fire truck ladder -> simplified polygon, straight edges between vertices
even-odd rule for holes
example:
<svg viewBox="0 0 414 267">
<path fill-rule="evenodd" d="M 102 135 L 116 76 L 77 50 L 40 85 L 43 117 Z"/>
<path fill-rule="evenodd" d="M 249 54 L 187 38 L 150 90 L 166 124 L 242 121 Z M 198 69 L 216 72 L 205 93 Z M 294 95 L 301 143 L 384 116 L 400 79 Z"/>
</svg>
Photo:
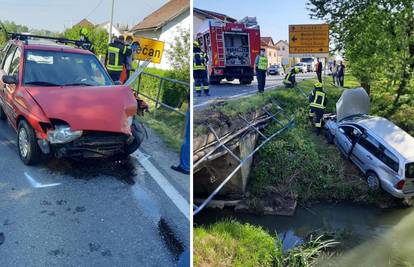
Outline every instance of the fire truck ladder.
<svg viewBox="0 0 414 267">
<path fill-rule="evenodd" d="M 205 161 L 215 152 L 219 149 L 223 149 L 227 151 L 232 157 L 236 159 L 239 163 L 233 170 L 212 193 L 198 206 L 194 204 L 193 211 L 194 215 L 198 214 L 202 209 L 206 207 L 209 203 L 240 169 L 250 159 L 267 143 L 274 138 L 278 136 L 286 130 L 294 126 L 294 117 L 291 115 L 289 116 L 276 99 L 272 99 L 272 103 L 277 109 L 275 113 L 273 113 L 265 107 L 262 108 L 263 112 L 268 115 L 268 120 L 271 120 L 281 127 L 269 136 L 268 136 L 256 126 L 251 122 L 246 119 L 246 118 L 239 114 L 239 116 L 253 132 L 257 132 L 258 134 L 263 140 L 252 152 L 243 159 L 240 158 L 223 142 L 225 138 L 220 138 L 217 134 L 215 130 L 209 124 L 209 129 L 213 134 L 217 143 L 215 147 L 204 156 L 196 163 L 194 165 L 193 169 L 196 169 L 201 163 Z"/>
</svg>

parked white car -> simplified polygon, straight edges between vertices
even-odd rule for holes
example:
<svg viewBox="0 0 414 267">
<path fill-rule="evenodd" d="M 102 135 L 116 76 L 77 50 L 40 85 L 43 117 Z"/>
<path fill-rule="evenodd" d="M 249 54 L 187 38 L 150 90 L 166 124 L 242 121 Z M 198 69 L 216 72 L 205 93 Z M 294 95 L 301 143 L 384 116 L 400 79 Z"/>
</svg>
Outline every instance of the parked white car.
<svg viewBox="0 0 414 267">
<path fill-rule="evenodd" d="M 308 68 L 307 63 L 301 62 L 297 63 L 293 66 L 295 67 L 298 67 L 299 68 L 299 72 L 303 73 L 307 73 L 308 72 Z"/>
</svg>

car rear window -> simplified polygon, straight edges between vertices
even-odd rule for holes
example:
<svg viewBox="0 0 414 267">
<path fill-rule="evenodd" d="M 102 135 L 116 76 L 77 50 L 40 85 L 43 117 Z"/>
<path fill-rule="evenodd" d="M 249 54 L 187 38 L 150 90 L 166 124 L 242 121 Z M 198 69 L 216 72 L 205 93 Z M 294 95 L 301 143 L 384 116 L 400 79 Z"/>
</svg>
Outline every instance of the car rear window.
<svg viewBox="0 0 414 267">
<path fill-rule="evenodd" d="M 107 86 L 113 84 L 110 78 L 98 60 L 94 55 L 77 53 L 71 53 L 59 51 L 27 50 L 25 54 L 24 72 L 23 83 L 28 86 Z"/>
<path fill-rule="evenodd" d="M 381 161 L 393 170 L 398 173 L 399 167 L 399 163 L 398 158 L 394 155 L 388 150 L 386 149 L 382 149 L 384 150 L 380 153 L 379 158 Z"/>
<path fill-rule="evenodd" d="M 414 178 L 414 163 L 410 163 L 406 164 L 405 174 L 406 178 Z"/>
</svg>

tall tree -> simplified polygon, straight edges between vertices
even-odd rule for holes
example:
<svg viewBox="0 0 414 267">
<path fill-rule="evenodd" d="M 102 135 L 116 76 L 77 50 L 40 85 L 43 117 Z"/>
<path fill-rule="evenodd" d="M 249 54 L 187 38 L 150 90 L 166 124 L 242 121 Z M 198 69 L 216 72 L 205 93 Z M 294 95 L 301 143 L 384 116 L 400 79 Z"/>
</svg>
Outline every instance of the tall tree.
<svg viewBox="0 0 414 267">
<path fill-rule="evenodd" d="M 374 82 L 383 86 L 374 89 L 376 94 L 391 94 L 393 98 L 393 107 L 389 110 L 392 112 L 405 103 L 413 100 L 405 95 L 414 93 L 412 86 L 414 67 L 414 0 L 310 0 L 308 8 L 312 17 L 327 21 L 331 28 L 331 35 L 336 49 L 343 52 L 351 71 L 367 89 Z"/>
</svg>

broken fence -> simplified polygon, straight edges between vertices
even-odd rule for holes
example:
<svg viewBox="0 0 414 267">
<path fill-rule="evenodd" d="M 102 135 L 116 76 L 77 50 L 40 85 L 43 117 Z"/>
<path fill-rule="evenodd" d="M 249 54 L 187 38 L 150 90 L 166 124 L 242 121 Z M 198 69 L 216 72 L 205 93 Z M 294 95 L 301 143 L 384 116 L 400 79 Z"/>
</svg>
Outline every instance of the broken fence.
<svg viewBox="0 0 414 267">
<path fill-rule="evenodd" d="M 160 107 L 162 107 L 179 114 L 185 116 L 185 112 L 180 109 L 182 105 L 186 100 L 186 95 L 190 90 L 190 83 L 185 82 L 145 72 L 145 68 L 152 62 L 146 61 L 141 64 L 125 83 L 127 85 L 131 87 L 138 96 L 148 99 L 154 103 L 154 116 L 155 118 Z M 179 102 L 178 100 L 175 107 L 166 103 L 161 100 L 164 87 L 167 83 L 175 85 L 178 85 L 179 90 L 183 90 L 180 92 L 175 92 L 183 97 Z M 150 94 L 140 89 L 143 83 L 142 80 L 144 76 L 150 77 L 158 81 L 157 91 L 155 97 L 150 95 Z"/>
<path fill-rule="evenodd" d="M 220 138 L 217 134 L 213 127 L 209 126 L 209 130 L 211 131 L 215 138 L 216 146 L 199 160 L 194 164 L 193 169 L 195 169 L 202 163 L 206 160 L 215 152 L 220 149 L 226 150 L 232 157 L 236 159 L 239 163 L 233 170 L 221 183 L 202 203 L 198 206 L 194 204 L 193 213 L 195 215 L 199 213 L 207 205 L 241 168 L 247 161 L 251 158 L 266 144 L 271 140 L 279 135 L 289 128 L 294 126 L 294 116 L 289 116 L 276 99 L 272 99 L 272 104 L 278 109 L 274 114 L 268 109 L 264 107 L 262 108 L 263 112 L 269 116 L 268 118 L 280 126 L 277 131 L 268 136 L 251 122 L 250 122 L 239 113 L 239 117 L 246 123 L 248 128 L 257 133 L 263 140 L 254 150 L 243 159 L 239 158 L 223 141 L 224 138 Z"/>
</svg>

